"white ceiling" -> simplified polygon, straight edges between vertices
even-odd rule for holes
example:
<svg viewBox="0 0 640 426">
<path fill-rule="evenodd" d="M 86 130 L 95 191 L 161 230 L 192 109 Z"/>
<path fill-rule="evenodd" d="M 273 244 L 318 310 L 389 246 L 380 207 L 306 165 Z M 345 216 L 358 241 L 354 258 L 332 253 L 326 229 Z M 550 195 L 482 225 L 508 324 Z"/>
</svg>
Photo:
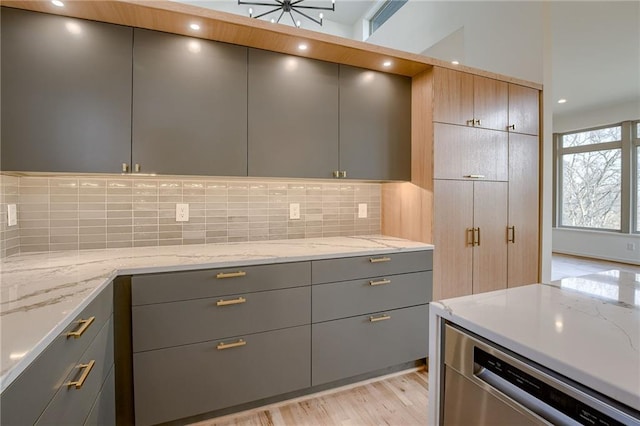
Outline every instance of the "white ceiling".
<svg viewBox="0 0 640 426">
<path fill-rule="evenodd" d="M 637 104 L 640 112 L 640 1 L 555 1 L 550 3 L 550 23 L 546 26 L 541 15 L 529 19 L 540 19 L 538 30 L 527 33 L 526 37 L 544 38 L 544 28 L 551 28 L 552 87 L 550 92 L 554 102 L 554 115 L 576 114 L 581 111 L 623 103 Z M 364 18 L 369 18 L 382 2 L 381 0 L 336 0 L 336 12 L 324 12 L 325 23 L 323 27 L 303 20 L 303 28 L 362 39 L 356 24 Z M 429 49 L 439 43 L 425 36 L 424 19 L 408 12 L 410 7 L 404 6 L 405 10 L 398 13 L 388 22 L 397 28 L 406 28 L 407 44 L 387 42 L 389 46 L 416 53 L 427 51 L 432 55 L 448 61 L 450 56 L 446 49 Z M 246 16 L 249 6 L 237 4 L 237 0 L 218 0 L 212 1 L 178 0 L 182 2 Z M 461 17 L 451 14 L 437 19 L 448 23 L 450 28 L 463 28 L 464 43 L 469 44 L 475 36 L 469 22 L 454 22 Z M 490 2 L 484 2 L 488 6 L 497 8 L 520 7 L 524 11 L 525 4 Z M 330 0 L 305 0 L 306 5 L 330 5 Z M 515 28 L 502 28 L 513 33 L 499 35 L 504 38 L 525 37 L 512 32 L 519 30 Z M 542 76 L 543 63 L 535 63 L 535 57 L 532 65 L 530 60 L 524 66 L 537 66 Z M 255 14 L 269 9 L 263 6 L 253 6 Z M 482 65 L 488 71 L 501 72 L 500 69 L 490 69 L 491 63 Z M 555 102 L 558 98 L 567 98 L 567 103 L 560 105 Z M 420 31 L 420 39 L 411 39 L 410 35 Z M 449 43 L 451 49 L 461 49 L 454 43 Z M 492 27 L 482 29 L 486 31 L 501 31 Z M 523 47 L 528 45 L 526 40 L 522 40 Z M 408 0 L 412 2 L 424 2 L 424 0 Z M 476 32 L 483 24 L 477 23 Z M 448 2 L 430 2 L 443 5 Z M 394 19 L 403 21 L 391 23 Z M 428 10 L 415 8 L 411 10 Z M 525 62 L 521 55 L 520 61 Z"/>
</svg>

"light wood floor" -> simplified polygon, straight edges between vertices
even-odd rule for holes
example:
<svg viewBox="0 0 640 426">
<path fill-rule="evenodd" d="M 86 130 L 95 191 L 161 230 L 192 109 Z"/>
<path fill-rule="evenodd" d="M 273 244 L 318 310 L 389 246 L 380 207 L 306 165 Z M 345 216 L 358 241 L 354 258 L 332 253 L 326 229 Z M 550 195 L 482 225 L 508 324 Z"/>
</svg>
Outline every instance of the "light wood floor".
<svg viewBox="0 0 640 426">
<path fill-rule="evenodd" d="M 378 380 L 374 380 L 344 388 L 340 388 L 287 401 L 198 423 L 197 426 L 265 425 L 282 426 L 359 426 L 378 425 L 407 426 L 427 424 L 427 387 L 428 375 L 425 369 Z"/>
<path fill-rule="evenodd" d="M 578 257 L 554 253 L 552 256 L 552 261 L 551 280 L 553 281 L 568 277 L 573 277 L 596 273 L 613 269 L 618 269 L 624 271 L 635 273 L 640 273 L 640 266 L 594 259 Z"/>
</svg>

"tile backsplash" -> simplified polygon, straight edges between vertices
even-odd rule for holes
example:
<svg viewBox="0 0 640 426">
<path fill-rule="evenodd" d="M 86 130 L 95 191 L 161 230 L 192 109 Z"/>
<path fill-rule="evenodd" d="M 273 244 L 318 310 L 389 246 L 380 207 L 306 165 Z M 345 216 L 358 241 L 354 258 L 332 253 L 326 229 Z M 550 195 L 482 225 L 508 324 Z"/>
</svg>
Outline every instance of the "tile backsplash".
<svg viewBox="0 0 640 426">
<path fill-rule="evenodd" d="M 2 221 L 2 257 L 16 253 L 79 249 L 91 249 L 251 241 L 278 239 L 374 234 L 380 233 L 380 201 L 381 183 L 366 183 L 295 181 L 226 180 L 219 178 L 112 176 L 89 177 L 85 176 L 43 177 L 37 176 L 2 176 Z M 6 227 L 6 207 L 8 203 L 18 203 L 18 230 Z M 176 203 L 189 203 L 189 222 L 175 222 Z M 289 203 L 300 203 L 300 219 L 289 220 Z M 358 203 L 367 203 L 368 217 L 363 219 L 357 217 Z"/>
</svg>

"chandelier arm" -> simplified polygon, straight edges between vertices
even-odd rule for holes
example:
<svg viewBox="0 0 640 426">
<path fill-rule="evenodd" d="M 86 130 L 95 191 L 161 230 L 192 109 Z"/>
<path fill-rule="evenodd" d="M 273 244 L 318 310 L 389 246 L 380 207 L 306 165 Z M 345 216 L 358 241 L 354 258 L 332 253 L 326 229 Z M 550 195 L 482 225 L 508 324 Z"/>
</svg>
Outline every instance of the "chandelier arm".
<svg viewBox="0 0 640 426">
<path fill-rule="evenodd" d="M 292 12 L 293 11 L 316 23 L 322 26 L 322 22 L 302 12 L 297 10 L 294 8 L 292 8 Z"/>
<path fill-rule="evenodd" d="M 294 18 L 292 13 L 291 12 L 290 10 L 289 12 L 288 12 L 291 17 L 292 21 L 294 25 L 294 27 L 298 27 L 297 22 L 296 24 L 295 18 Z"/>
<path fill-rule="evenodd" d="M 294 1 L 293 1 L 289 4 L 292 6 L 294 6 L 299 3 L 305 0 L 296 0 Z"/>
<path fill-rule="evenodd" d="M 295 5 L 295 8 L 312 9 L 318 10 L 322 10 L 335 11 L 335 5 L 332 7 L 327 7 L 313 6 L 309 6 Z"/>
<path fill-rule="evenodd" d="M 284 13 L 284 11 L 283 9 L 277 20 L 277 23 L 279 23 Z"/>
<path fill-rule="evenodd" d="M 277 7 L 273 9 L 258 15 L 254 16 L 255 19 L 257 19 L 264 16 L 272 13 L 277 11 L 281 9 L 280 7 Z"/>
<path fill-rule="evenodd" d="M 280 7 L 281 9 L 282 2 L 277 0 L 273 0 L 275 1 L 271 3 L 258 2 L 248 1 L 238 0 L 238 4 L 241 5 L 246 5 L 267 6 L 277 6 L 279 10 Z"/>
</svg>

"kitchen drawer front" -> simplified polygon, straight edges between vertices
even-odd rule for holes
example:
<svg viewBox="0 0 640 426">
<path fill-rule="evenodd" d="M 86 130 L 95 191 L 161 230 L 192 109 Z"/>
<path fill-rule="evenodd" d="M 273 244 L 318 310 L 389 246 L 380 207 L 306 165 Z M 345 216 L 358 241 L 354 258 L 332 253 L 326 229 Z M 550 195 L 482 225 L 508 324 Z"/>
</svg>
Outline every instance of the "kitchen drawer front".
<svg viewBox="0 0 640 426">
<path fill-rule="evenodd" d="M 75 367 L 81 356 L 86 350 L 109 318 L 113 310 L 113 301 L 112 284 L 109 284 L 74 320 L 25 370 L 0 396 L 1 414 L 0 423 L 4 425 L 25 424 L 34 424 L 54 395 L 61 384 Z M 79 332 L 84 325 L 84 332 L 78 337 L 66 336 L 70 332 Z M 87 320 L 94 317 L 93 322 L 78 322 Z"/>
<path fill-rule="evenodd" d="M 134 354 L 134 384 L 136 425 L 144 425 L 170 421 L 304 388 L 310 387 L 310 325 L 250 335 L 242 336 L 222 341 L 214 341 Z M 247 345 L 217 350 L 218 343 L 232 344 L 241 338 Z"/>
<path fill-rule="evenodd" d="M 318 385 L 361 374 L 426 357 L 428 352 L 428 304 L 412 307 L 382 312 L 374 314 L 326 322 L 312 325 L 312 385 Z M 387 314 L 390 319 L 371 322 L 371 318 L 380 318 Z"/>
<path fill-rule="evenodd" d="M 379 277 L 318 285 L 312 286 L 312 322 L 320 322 L 386 310 L 396 309 L 430 302 L 432 297 L 432 271 L 420 272 Z"/>
<path fill-rule="evenodd" d="M 132 307 L 133 352 L 137 352 L 187 344 L 302 325 L 309 324 L 311 317 L 311 286 L 303 287 L 193 300 Z M 225 305 L 225 303 L 237 303 Z"/>
<path fill-rule="evenodd" d="M 110 426 L 116 424 L 115 399 L 115 368 L 112 366 L 111 371 L 107 377 L 85 422 L 84 425 L 89 426 Z"/>
<path fill-rule="evenodd" d="M 314 284 L 350 280 L 361 278 L 375 277 L 421 271 L 432 270 L 432 251 L 416 251 L 412 252 L 377 254 L 369 256 L 352 257 L 313 261 L 312 264 L 312 283 Z"/>
<path fill-rule="evenodd" d="M 79 359 L 76 366 L 59 386 L 56 395 L 37 421 L 37 425 L 82 425 L 89 414 L 96 398 L 104 382 L 114 365 L 114 356 L 113 347 L 114 343 L 113 322 L 112 317 L 102 328 L 87 350 Z M 81 382 L 80 387 L 68 386 L 68 382 Z M 93 367 L 88 370 L 86 366 L 92 361 L 94 361 Z"/>
<path fill-rule="evenodd" d="M 219 296 L 310 285 L 311 267 L 309 261 L 292 263 L 237 267 L 169 273 L 137 275 L 132 277 L 132 305 L 140 305 Z"/>
</svg>

